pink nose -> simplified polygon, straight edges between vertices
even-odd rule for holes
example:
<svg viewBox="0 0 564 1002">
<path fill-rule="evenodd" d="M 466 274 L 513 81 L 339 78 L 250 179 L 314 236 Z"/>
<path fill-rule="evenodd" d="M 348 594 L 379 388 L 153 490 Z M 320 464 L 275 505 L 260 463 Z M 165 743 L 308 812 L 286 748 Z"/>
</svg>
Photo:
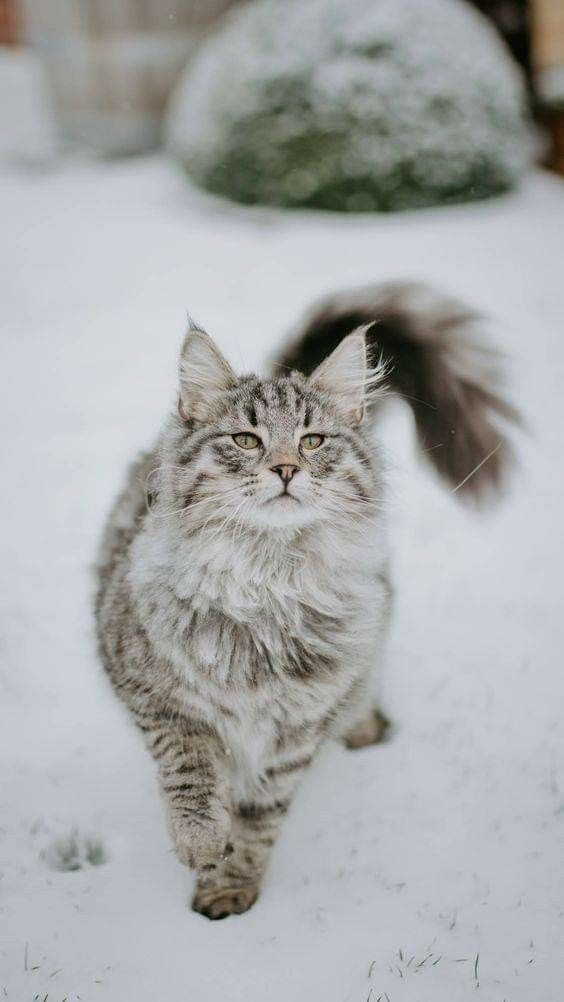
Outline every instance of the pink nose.
<svg viewBox="0 0 564 1002">
<path fill-rule="evenodd" d="M 297 465 L 285 464 L 281 464 L 271 467 L 271 470 L 279 475 L 285 485 L 289 483 L 298 469 Z"/>
</svg>

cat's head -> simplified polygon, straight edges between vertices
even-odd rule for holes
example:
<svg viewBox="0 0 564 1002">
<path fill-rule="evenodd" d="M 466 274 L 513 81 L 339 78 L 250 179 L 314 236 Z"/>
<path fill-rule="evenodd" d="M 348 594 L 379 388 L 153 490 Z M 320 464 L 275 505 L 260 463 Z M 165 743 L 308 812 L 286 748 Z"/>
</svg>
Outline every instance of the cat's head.
<svg viewBox="0 0 564 1002">
<path fill-rule="evenodd" d="M 180 392 L 173 450 L 170 459 L 173 509 L 185 513 L 192 523 L 222 523 L 261 529 L 302 526 L 322 521 L 337 527 L 367 518 L 376 505 L 377 477 L 373 467 L 373 450 L 367 448 L 360 429 L 364 417 L 367 391 L 382 380 L 382 371 L 368 368 L 364 332 L 360 330 L 348 335 L 308 378 L 294 371 L 274 378 L 236 375 L 208 334 L 192 325 L 184 341 L 180 362 Z"/>
</svg>

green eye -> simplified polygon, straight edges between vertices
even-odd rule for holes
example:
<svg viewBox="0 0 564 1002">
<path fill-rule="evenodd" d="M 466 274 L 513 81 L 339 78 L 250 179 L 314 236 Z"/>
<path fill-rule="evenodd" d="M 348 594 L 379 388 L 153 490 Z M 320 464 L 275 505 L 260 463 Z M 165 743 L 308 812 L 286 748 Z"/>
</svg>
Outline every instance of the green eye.
<svg viewBox="0 0 564 1002">
<path fill-rule="evenodd" d="M 255 449 L 260 443 L 259 439 L 256 435 L 246 432 L 242 432 L 232 436 L 235 443 L 241 448 L 247 450 Z"/>
<path fill-rule="evenodd" d="M 307 451 L 312 451 L 318 448 L 324 442 L 324 436 L 319 434 L 307 434 L 301 437 L 300 443 L 303 449 Z"/>
</svg>

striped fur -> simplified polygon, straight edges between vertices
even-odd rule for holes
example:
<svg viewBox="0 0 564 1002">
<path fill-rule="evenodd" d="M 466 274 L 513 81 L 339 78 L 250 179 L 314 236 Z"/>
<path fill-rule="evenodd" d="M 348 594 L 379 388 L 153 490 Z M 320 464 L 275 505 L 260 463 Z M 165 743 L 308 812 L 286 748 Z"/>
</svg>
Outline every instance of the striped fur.
<svg viewBox="0 0 564 1002">
<path fill-rule="evenodd" d="M 373 393 L 383 374 L 368 368 L 363 332 L 353 334 L 307 376 L 291 371 L 269 378 L 236 376 L 205 333 L 192 326 L 181 353 L 179 411 L 169 418 L 155 448 L 135 462 L 108 521 L 99 555 L 96 612 L 100 656 L 116 692 L 128 708 L 156 762 L 170 835 L 179 858 L 198 872 L 193 907 L 213 919 L 248 909 L 258 894 L 272 845 L 305 769 L 327 737 L 341 736 L 351 748 L 378 741 L 384 722 L 373 710 L 370 681 L 381 654 L 390 604 L 383 506 L 382 466 L 378 449 L 362 422 L 367 389 Z"/>
</svg>

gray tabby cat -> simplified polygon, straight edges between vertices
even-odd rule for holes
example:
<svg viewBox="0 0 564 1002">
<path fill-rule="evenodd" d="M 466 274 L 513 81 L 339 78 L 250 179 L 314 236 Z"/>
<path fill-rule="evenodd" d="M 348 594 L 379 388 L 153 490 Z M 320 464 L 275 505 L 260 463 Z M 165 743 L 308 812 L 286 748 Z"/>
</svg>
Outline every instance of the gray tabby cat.
<svg viewBox="0 0 564 1002">
<path fill-rule="evenodd" d="M 395 285 L 343 294 L 318 306 L 277 360 L 274 376 L 236 375 L 206 333 L 192 325 L 182 346 L 178 412 L 170 416 L 154 449 L 136 461 L 110 517 L 101 547 L 96 612 L 100 654 L 115 691 L 128 707 L 156 762 L 171 838 L 179 859 L 197 871 L 194 909 L 214 919 L 246 911 L 257 897 L 273 843 L 303 773 L 324 741 L 337 736 L 355 749 L 378 741 L 385 723 L 372 702 L 371 680 L 381 658 L 390 606 L 387 549 L 382 514 L 384 498 L 382 462 L 367 419 L 367 404 L 378 399 L 384 379 L 411 404 L 425 455 L 452 486 L 474 496 L 499 483 L 508 449 L 496 426 L 496 415 L 515 420 L 517 414 L 496 395 L 496 357 L 474 337 L 475 318 L 464 308 L 419 286 Z M 367 361 L 367 356 L 383 358 L 374 368 Z"/>
</svg>

